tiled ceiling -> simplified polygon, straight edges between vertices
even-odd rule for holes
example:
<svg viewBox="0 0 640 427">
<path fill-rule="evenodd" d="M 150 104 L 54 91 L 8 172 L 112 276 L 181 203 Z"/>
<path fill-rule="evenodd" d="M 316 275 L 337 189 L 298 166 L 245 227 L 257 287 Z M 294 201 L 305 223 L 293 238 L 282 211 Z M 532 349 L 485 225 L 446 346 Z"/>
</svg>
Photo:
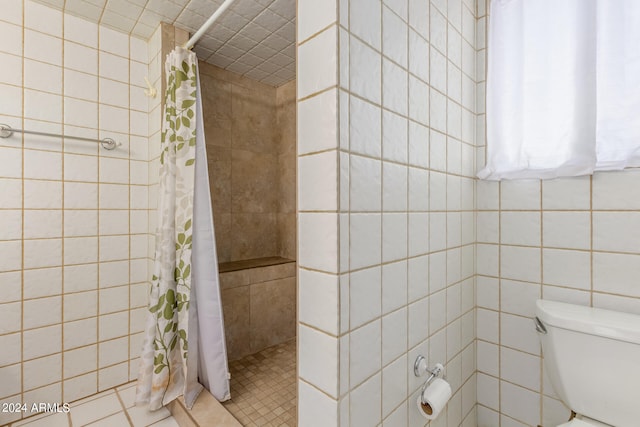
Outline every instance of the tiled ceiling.
<svg viewBox="0 0 640 427">
<path fill-rule="evenodd" d="M 274 86 L 279 86 L 295 78 L 295 24 L 296 0 L 236 0 L 231 6 L 195 45 L 194 50 L 200 59 L 225 69 Z M 143 39 L 149 39 L 161 21 L 171 23 L 194 34 L 215 10 L 222 4 L 223 0 L 35 0 L 42 3 Z"/>
</svg>

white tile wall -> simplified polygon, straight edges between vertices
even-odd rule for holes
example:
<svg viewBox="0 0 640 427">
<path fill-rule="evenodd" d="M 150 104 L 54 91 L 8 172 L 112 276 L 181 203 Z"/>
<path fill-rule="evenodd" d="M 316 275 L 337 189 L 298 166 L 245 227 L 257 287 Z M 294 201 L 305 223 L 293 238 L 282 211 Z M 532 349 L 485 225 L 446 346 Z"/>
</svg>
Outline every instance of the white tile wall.
<svg viewBox="0 0 640 427">
<path fill-rule="evenodd" d="M 14 7 L 4 8 L 0 21 L 0 54 L 7 70 L 0 73 L 1 122 L 20 128 L 92 137 L 114 130 L 123 146 L 112 152 L 99 149 L 99 144 L 17 134 L 0 142 L 0 182 L 2 197 L 0 204 L 0 284 L 3 296 L 0 300 L 0 310 L 6 318 L 0 330 L 0 342 L 4 343 L 0 367 L 6 374 L 1 376 L 17 387 L 0 387 L 0 399 L 24 401 L 43 399 L 52 402 L 71 401 L 136 377 L 135 362 L 138 350 L 130 350 L 130 332 L 141 328 L 129 320 L 129 311 L 147 303 L 139 298 L 131 305 L 129 294 L 136 284 L 146 282 L 147 246 L 148 230 L 128 228 L 138 214 L 149 215 L 148 203 L 131 205 L 130 193 L 147 197 L 148 176 L 133 183 L 129 177 L 130 164 L 129 139 L 135 137 L 145 147 L 144 155 L 136 158 L 146 165 L 149 130 L 147 126 L 148 104 L 141 91 L 146 86 L 142 77 L 148 73 L 147 43 L 28 0 L 10 2 Z M 142 261 L 144 272 L 128 278 L 128 270 Z M 0 425 L 21 415 L 0 414 Z M 145 127 L 129 126 L 129 115 L 143 123 Z M 110 270 L 106 261 L 118 261 L 117 269 Z M 138 75 L 129 79 L 129 69 L 138 71 Z M 132 250 L 144 238 L 143 249 Z M 117 317 L 118 322 L 107 322 L 111 315 Z"/>
<path fill-rule="evenodd" d="M 592 176 L 538 181 L 515 180 L 498 183 L 479 180 L 477 190 L 477 250 L 478 358 L 478 426 L 554 426 L 566 421 L 570 412 L 553 391 L 542 369 L 540 346 L 530 320 L 536 299 L 541 298 L 636 313 L 640 312 L 640 293 L 637 280 L 640 251 L 638 244 L 638 185 L 640 174 L 636 169 L 617 172 L 601 172 Z M 485 24 L 485 2 L 478 2 L 480 17 L 478 21 L 478 74 L 477 101 L 484 104 Z M 484 162 L 484 139 L 478 138 L 479 162 Z M 484 114 L 478 116 L 478 135 L 484 134 Z"/>
<path fill-rule="evenodd" d="M 415 379 L 411 370 L 416 356 L 421 353 L 432 363 L 445 363 L 455 396 L 435 425 L 475 425 L 475 294 L 474 290 L 475 198 L 474 168 L 475 164 L 475 2 L 451 2 L 452 19 L 447 19 L 447 2 L 343 0 L 334 3 L 339 16 L 314 12 L 318 7 L 299 1 L 299 34 L 305 34 L 298 47 L 298 151 L 301 174 L 298 182 L 299 242 L 300 419 L 310 426 L 425 425 L 427 421 L 418 414 L 414 399 L 424 379 Z M 319 398 L 332 414 L 328 418 L 310 417 L 317 412 L 311 399 Z M 461 56 L 464 42 L 471 48 L 472 66 Z M 444 67 L 429 66 L 437 54 Z M 470 130 L 463 131 L 463 116 L 470 124 Z M 328 75 L 308 72 L 327 69 Z M 306 342 L 315 347 L 313 352 L 304 348 Z M 322 337 L 327 349 L 317 346 Z M 463 91 L 465 82 L 473 89 Z"/>
</svg>

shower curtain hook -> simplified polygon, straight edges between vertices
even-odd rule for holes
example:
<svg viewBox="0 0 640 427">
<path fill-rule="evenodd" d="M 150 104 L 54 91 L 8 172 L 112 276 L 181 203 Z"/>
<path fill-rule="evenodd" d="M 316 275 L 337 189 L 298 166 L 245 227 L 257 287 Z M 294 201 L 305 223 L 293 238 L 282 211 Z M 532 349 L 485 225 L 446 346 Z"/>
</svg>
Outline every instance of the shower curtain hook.
<svg viewBox="0 0 640 427">
<path fill-rule="evenodd" d="M 149 79 L 145 76 L 144 79 L 148 87 L 148 88 L 144 90 L 145 95 L 152 98 L 155 98 L 157 94 L 157 91 L 155 87 L 150 83 Z"/>
</svg>

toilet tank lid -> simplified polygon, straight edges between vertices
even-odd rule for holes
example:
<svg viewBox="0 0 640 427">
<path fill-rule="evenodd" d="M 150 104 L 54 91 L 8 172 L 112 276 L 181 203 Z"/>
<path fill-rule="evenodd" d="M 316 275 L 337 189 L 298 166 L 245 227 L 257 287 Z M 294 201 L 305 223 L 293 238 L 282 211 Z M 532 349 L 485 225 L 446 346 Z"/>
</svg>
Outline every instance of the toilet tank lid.
<svg viewBox="0 0 640 427">
<path fill-rule="evenodd" d="M 619 340 L 640 344 L 640 315 L 619 312 L 547 300 L 536 300 L 536 315 L 544 324 L 556 327 Z"/>
</svg>

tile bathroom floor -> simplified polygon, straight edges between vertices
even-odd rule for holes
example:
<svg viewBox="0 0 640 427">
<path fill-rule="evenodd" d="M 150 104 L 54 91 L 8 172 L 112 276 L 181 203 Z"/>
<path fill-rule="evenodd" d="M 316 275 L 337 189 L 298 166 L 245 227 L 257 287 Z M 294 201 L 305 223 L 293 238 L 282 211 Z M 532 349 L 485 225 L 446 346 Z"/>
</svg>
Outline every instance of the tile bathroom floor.
<svg viewBox="0 0 640 427">
<path fill-rule="evenodd" d="M 223 403 L 225 407 L 244 427 L 293 427 L 297 426 L 296 401 L 296 339 L 262 350 L 257 353 L 229 363 L 229 367 L 231 375 L 231 400 Z"/>
<path fill-rule="evenodd" d="M 138 427 L 178 427 L 177 423 L 166 408 L 151 412 L 141 407 L 134 406 L 135 394 L 135 382 L 127 384 L 69 404 L 72 410 L 67 414 L 61 413 L 40 415 L 11 423 L 10 427 L 22 426 L 27 427 L 79 427 L 83 426 L 100 427 L 123 427 L 127 426 Z"/>
</svg>

